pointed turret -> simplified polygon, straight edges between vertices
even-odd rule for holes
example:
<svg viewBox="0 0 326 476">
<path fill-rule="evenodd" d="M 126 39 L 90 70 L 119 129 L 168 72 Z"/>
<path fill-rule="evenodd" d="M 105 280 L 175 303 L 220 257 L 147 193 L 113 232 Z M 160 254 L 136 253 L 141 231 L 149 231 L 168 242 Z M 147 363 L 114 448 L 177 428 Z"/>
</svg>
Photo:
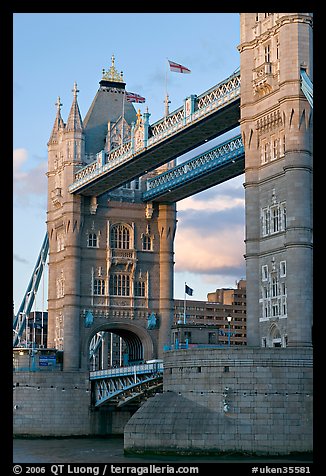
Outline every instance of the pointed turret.
<svg viewBox="0 0 326 476">
<path fill-rule="evenodd" d="M 48 144 L 51 143 L 56 143 L 58 139 L 58 135 L 59 131 L 63 129 L 65 127 L 64 122 L 61 116 L 61 108 L 62 104 L 60 100 L 60 99 L 59 95 L 55 104 L 57 107 L 57 112 L 56 116 L 52 130 L 49 140 Z"/>
<path fill-rule="evenodd" d="M 120 125 L 125 122 L 130 126 L 132 122 L 136 122 L 136 112 L 132 103 L 125 100 L 125 84 L 122 72 L 118 72 L 115 66 L 115 58 L 112 54 L 111 63 L 111 67 L 106 71 L 103 69 L 101 82 L 99 82 L 100 86 L 88 111 L 84 119 L 85 143 L 85 148 L 86 154 L 95 154 L 104 149 L 105 147 L 112 147 L 114 141 L 118 146 L 121 142 L 121 136 L 118 140 L 111 138 L 109 141 L 109 146 L 107 137 L 108 127 L 110 121 L 112 134 L 115 123 Z M 125 123 L 125 131 L 126 133 L 127 128 Z"/>
<path fill-rule="evenodd" d="M 74 87 L 72 91 L 74 96 L 73 101 L 68 118 L 66 126 L 66 130 L 69 131 L 73 130 L 74 131 L 82 131 L 83 129 L 83 123 L 80 112 L 77 99 L 77 95 L 79 91 L 77 88 L 77 84 L 75 81 L 74 86 Z"/>
</svg>

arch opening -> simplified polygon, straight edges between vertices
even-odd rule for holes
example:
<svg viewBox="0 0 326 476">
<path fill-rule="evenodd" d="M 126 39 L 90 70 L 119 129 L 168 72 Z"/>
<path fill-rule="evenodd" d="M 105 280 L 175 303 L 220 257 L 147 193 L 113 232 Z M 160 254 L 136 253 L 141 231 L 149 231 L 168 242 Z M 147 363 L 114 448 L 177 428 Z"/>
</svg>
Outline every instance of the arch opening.
<svg viewBox="0 0 326 476">
<path fill-rule="evenodd" d="M 86 347 L 86 352 L 88 360 L 88 368 L 93 371 L 140 364 L 147 360 L 155 357 L 153 343 L 151 338 L 148 334 L 145 329 L 140 329 L 129 324 L 111 323 L 112 324 L 103 325 L 94 330 L 89 336 Z"/>
</svg>

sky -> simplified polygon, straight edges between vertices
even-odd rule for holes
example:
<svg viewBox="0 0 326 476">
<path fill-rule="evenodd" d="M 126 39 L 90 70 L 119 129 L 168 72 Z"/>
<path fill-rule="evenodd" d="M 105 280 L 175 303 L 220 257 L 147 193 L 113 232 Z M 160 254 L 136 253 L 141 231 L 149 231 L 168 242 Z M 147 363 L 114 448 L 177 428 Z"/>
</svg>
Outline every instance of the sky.
<svg viewBox="0 0 326 476">
<path fill-rule="evenodd" d="M 127 90 L 141 95 L 146 98 L 145 104 L 134 104 L 143 113 L 148 106 L 151 124 L 164 115 L 164 98 L 167 90 L 171 102 L 170 112 L 181 106 L 185 98 L 191 94 L 201 94 L 229 76 L 239 67 L 240 13 L 14 13 L 13 18 L 13 299 L 16 313 L 22 300 L 34 268 L 46 230 L 47 186 L 47 146 L 56 114 L 56 102 L 59 95 L 62 103 L 61 114 L 66 123 L 73 97 L 72 89 L 76 80 L 78 88 L 78 101 L 82 117 L 84 119 L 98 88 L 103 69 L 108 70 L 114 53 L 116 70 L 122 71 Z M 235 287 L 238 280 L 245 277 L 244 244 L 244 175 L 236 178 L 183 200 L 177 203 L 177 230 L 175 242 L 175 275 L 174 298 L 184 300 L 184 282 L 194 290 L 192 299 L 207 300 L 207 293 L 222 287 Z M 179 74 L 168 71 L 168 58 L 191 69 L 191 74 Z M 46 295 L 47 279 L 36 297 L 35 309 L 46 308 Z M 239 127 L 204 146 L 209 147 L 239 133 Z M 204 149 L 200 148 L 179 158 L 178 162 L 196 155 Z"/>
</svg>

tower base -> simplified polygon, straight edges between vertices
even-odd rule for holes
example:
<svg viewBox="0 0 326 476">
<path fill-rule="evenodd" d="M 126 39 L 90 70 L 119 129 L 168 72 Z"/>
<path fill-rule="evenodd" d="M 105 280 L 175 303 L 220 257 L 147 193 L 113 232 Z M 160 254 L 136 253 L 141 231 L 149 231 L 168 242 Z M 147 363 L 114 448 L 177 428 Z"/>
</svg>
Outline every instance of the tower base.
<svg viewBox="0 0 326 476">
<path fill-rule="evenodd" d="M 199 349 L 168 351 L 164 356 L 164 392 L 150 399 L 131 417 L 124 430 L 124 453 L 150 453 L 201 454 L 231 452 L 246 452 L 252 454 L 289 454 L 295 452 L 311 452 L 313 445 L 312 412 L 313 390 L 312 363 L 312 350 L 305 348 L 261 348 L 236 347 L 228 349 Z"/>
</svg>

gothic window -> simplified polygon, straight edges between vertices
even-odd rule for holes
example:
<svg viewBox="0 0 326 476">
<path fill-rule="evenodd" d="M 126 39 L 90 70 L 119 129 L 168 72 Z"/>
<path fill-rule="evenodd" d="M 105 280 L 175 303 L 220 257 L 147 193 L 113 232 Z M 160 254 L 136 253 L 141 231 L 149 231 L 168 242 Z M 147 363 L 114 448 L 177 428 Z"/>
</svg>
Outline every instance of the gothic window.
<svg viewBox="0 0 326 476">
<path fill-rule="evenodd" d="M 264 49 L 264 58 L 266 63 L 270 63 L 270 46 L 271 45 L 267 44 Z"/>
<path fill-rule="evenodd" d="M 263 208 L 261 212 L 261 228 L 262 236 L 266 236 L 280 232 L 285 231 L 286 229 L 286 201 L 281 203 L 277 204 L 270 207 Z"/>
<path fill-rule="evenodd" d="M 270 212 L 268 208 L 264 208 L 266 209 L 263 209 L 263 236 L 265 236 L 269 234 L 270 232 Z"/>
<path fill-rule="evenodd" d="M 286 204 L 287 203 L 283 202 L 280 204 L 281 222 L 281 230 L 286 230 Z"/>
<path fill-rule="evenodd" d="M 134 288 L 134 292 L 136 297 L 145 297 L 146 295 L 146 285 L 144 281 L 135 281 Z"/>
<path fill-rule="evenodd" d="M 287 305 L 286 298 L 284 295 L 281 300 L 281 315 L 286 316 L 287 312 Z"/>
<path fill-rule="evenodd" d="M 285 277 L 286 275 L 286 261 L 281 261 L 280 264 L 280 277 Z"/>
<path fill-rule="evenodd" d="M 151 251 L 152 249 L 152 241 L 150 236 L 148 235 L 143 235 L 142 242 L 142 249 L 145 251 Z"/>
<path fill-rule="evenodd" d="M 279 310 L 278 303 L 274 303 L 273 305 L 272 303 L 272 316 L 275 317 L 279 315 Z"/>
<path fill-rule="evenodd" d="M 277 206 L 275 206 L 271 208 L 271 233 L 277 233 L 279 230 L 279 207 Z"/>
<path fill-rule="evenodd" d="M 130 237 L 130 233 L 129 229 L 125 226 L 120 224 L 121 225 L 114 225 L 111 230 L 111 247 L 117 249 L 129 249 L 131 248 Z"/>
<path fill-rule="evenodd" d="M 274 160 L 277 158 L 278 152 L 278 139 L 276 138 L 275 137 L 272 141 L 272 154 L 271 159 Z"/>
<path fill-rule="evenodd" d="M 278 277 L 274 276 L 272 278 L 272 297 L 277 297 L 278 295 L 278 283 L 277 278 Z"/>
<path fill-rule="evenodd" d="M 103 279 L 99 279 L 95 278 L 93 284 L 93 294 L 96 295 L 105 295 L 105 280 Z"/>
<path fill-rule="evenodd" d="M 130 277 L 129 275 L 121 274 L 114 274 L 110 276 L 110 295 L 117 296 L 130 296 Z"/>
<path fill-rule="evenodd" d="M 262 268 L 262 281 L 267 281 L 268 279 L 268 267 L 267 265 L 263 265 Z"/>
<path fill-rule="evenodd" d="M 96 233 L 92 233 L 94 232 L 90 233 L 89 232 L 88 237 L 87 246 L 90 247 L 96 248 L 98 246 L 98 242 Z"/>
<path fill-rule="evenodd" d="M 266 141 L 263 145 L 263 152 L 262 163 L 266 163 L 268 161 L 269 155 L 269 143 L 267 142 Z"/>
</svg>

